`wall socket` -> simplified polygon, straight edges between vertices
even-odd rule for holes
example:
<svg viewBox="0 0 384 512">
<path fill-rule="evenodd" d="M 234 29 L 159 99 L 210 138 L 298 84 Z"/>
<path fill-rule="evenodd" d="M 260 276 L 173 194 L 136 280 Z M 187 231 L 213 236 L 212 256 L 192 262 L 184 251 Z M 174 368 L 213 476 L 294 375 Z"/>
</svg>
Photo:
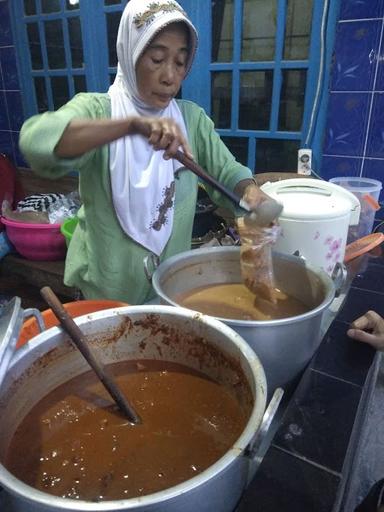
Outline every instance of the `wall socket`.
<svg viewBox="0 0 384 512">
<path fill-rule="evenodd" d="M 297 170 L 298 174 L 305 175 L 309 175 L 311 174 L 312 164 L 312 150 L 310 149 L 299 149 L 298 152 L 298 163 Z"/>
</svg>

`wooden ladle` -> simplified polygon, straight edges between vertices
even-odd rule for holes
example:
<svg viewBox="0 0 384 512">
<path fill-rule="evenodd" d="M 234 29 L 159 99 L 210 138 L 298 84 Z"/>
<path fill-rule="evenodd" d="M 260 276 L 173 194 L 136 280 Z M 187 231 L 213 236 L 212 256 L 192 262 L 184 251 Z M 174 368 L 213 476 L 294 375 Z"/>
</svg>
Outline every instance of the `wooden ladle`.
<svg viewBox="0 0 384 512">
<path fill-rule="evenodd" d="M 227 188 L 206 172 L 202 167 L 179 150 L 174 154 L 174 159 L 178 160 L 181 163 L 204 181 L 213 187 L 224 195 L 236 205 L 242 208 L 246 213 L 245 217 L 245 222 L 255 224 L 259 226 L 268 226 L 279 216 L 283 209 L 283 205 L 274 200 L 262 202 L 255 212 L 253 211 L 246 201 Z"/>
<path fill-rule="evenodd" d="M 80 351 L 115 402 L 123 413 L 131 423 L 136 424 L 141 423 L 141 419 L 129 403 L 117 385 L 114 378 L 110 373 L 105 366 L 100 363 L 90 349 L 85 336 L 73 319 L 65 309 L 51 288 L 47 286 L 40 290 L 41 295 L 50 307 L 63 328 Z"/>
</svg>

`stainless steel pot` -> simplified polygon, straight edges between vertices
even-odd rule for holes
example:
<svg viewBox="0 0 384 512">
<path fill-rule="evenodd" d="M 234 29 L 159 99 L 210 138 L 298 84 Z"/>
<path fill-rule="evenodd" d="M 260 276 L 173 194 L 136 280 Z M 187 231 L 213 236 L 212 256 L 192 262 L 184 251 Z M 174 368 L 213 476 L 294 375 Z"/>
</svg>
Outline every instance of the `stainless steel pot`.
<svg viewBox="0 0 384 512">
<path fill-rule="evenodd" d="M 323 314 L 335 296 L 335 285 L 331 277 L 322 270 L 295 256 L 279 254 L 275 252 L 273 258 L 276 286 L 290 295 L 297 298 L 309 306 L 309 311 L 300 315 L 283 319 L 263 321 L 248 321 L 220 318 L 222 322 L 231 327 L 246 340 L 260 358 L 266 374 L 268 387 L 270 391 L 280 386 L 285 387 L 303 370 L 317 349 L 321 340 L 320 326 Z M 240 247 L 220 247 L 199 249 L 181 253 L 161 263 L 152 275 L 152 284 L 162 303 L 177 306 L 177 297 L 181 294 L 202 286 L 221 283 L 241 283 L 240 262 Z M 152 272 L 146 265 L 147 274 Z"/>
<path fill-rule="evenodd" d="M 166 306 L 133 306 L 106 310 L 77 318 L 76 322 L 87 336 L 97 356 L 105 363 L 109 363 L 131 359 L 161 359 L 181 363 L 197 369 L 221 382 L 230 383 L 242 381 L 251 391 L 253 407 L 248 423 L 233 447 L 213 465 L 195 477 L 181 484 L 155 494 L 133 499 L 95 503 L 59 498 L 39 491 L 23 483 L 11 474 L 0 463 L 0 483 L 7 491 L 7 510 L 14 512 L 102 511 L 179 512 L 232 512 L 244 489 L 254 457 L 253 447 L 260 444 L 260 433 L 266 430 L 280 398 L 278 397 L 262 421 L 266 403 L 266 384 L 264 372 L 259 360 L 244 340 L 229 327 L 214 319 L 185 309 Z M 70 343 L 66 334 L 59 327 L 54 327 L 33 338 L 24 346 L 16 351 L 0 388 L 0 461 L 2 460 L 17 426 L 34 404 L 59 385 L 87 370 L 88 366 L 79 351 Z M 238 392 L 239 399 L 245 396 L 240 387 Z"/>
</svg>

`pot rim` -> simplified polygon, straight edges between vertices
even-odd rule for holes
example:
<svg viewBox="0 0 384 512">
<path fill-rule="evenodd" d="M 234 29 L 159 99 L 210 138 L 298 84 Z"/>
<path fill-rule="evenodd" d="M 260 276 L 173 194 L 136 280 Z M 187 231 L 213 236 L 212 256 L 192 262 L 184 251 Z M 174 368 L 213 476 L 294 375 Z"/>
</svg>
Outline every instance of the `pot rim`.
<svg viewBox="0 0 384 512">
<path fill-rule="evenodd" d="M 331 277 L 322 269 L 311 264 L 297 256 L 289 255 L 275 251 L 272 253 L 280 258 L 296 262 L 303 265 L 321 279 L 322 283 L 326 285 L 327 291 L 323 300 L 318 306 L 302 314 L 280 319 L 262 320 L 241 320 L 207 315 L 235 328 L 244 327 L 262 327 L 288 325 L 288 324 L 295 323 L 299 320 L 308 319 L 317 315 L 323 310 L 330 305 L 335 296 L 335 285 Z M 234 253 L 240 252 L 240 247 L 236 246 L 228 246 L 224 247 L 211 247 L 194 249 L 180 253 L 162 262 L 155 271 L 152 277 L 152 285 L 157 295 L 163 300 L 175 307 L 182 307 L 163 292 L 161 286 L 161 276 L 170 269 L 177 262 L 188 257 L 197 258 L 198 254 L 216 254 L 233 252 Z"/>
<path fill-rule="evenodd" d="M 116 316 L 139 313 L 158 314 L 162 316 L 178 316 L 199 321 L 219 331 L 228 337 L 239 349 L 239 354 L 248 365 L 253 378 L 257 398 L 254 402 L 252 410 L 246 425 L 239 437 L 233 445 L 223 456 L 201 473 L 173 487 L 144 496 L 126 499 L 103 501 L 97 503 L 58 497 L 40 491 L 24 483 L 13 475 L 0 463 L 0 484 L 14 496 L 18 496 L 37 505 L 50 509 L 74 511 L 95 512 L 117 511 L 142 508 L 152 505 L 162 503 L 191 491 L 206 483 L 231 465 L 245 450 L 253 441 L 260 427 L 266 406 L 267 388 L 266 379 L 263 367 L 257 355 L 239 334 L 215 318 L 183 308 L 165 305 L 141 305 L 139 306 L 126 306 L 104 310 L 81 316 L 74 319 L 79 326 L 95 321 Z M 19 348 L 11 362 L 9 370 L 31 350 L 44 345 L 54 336 L 64 332 L 60 327 L 53 327 L 36 336 Z"/>
</svg>

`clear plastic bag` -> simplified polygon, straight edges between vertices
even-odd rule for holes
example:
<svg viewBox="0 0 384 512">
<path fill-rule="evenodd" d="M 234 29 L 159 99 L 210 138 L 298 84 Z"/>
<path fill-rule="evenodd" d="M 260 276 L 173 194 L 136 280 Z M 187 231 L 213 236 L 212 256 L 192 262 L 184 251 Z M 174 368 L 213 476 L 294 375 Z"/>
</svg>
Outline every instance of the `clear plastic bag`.
<svg viewBox="0 0 384 512">
<path fill-rule="evenodd" d="M 260 298 L 276 304 L 277 302 L 272 256 L 272 248 L 277 239 L 281 228 L 276 224 L 266 227 L 262 227 L 253 222 L 246 222 L 243 217 L 236 220 L 241 242 L 240 249 L 240 262 L 242 279 L 245 286 L 255 294 L 257 298 Z"/>
<path fill-rule="evenodd" d="M 68 218 L 74 217 L 79 209 L 81 205 L 80 198 L 76 190 L 63 197 L 62 197 L 51 204 L 47 210 L 49 221 L 52 224 L 61 224 Z"/>
<path fill-rule="evenodd" d="M 73 191 L 67 195 L 54 193 L 50 194 L 39 194 L 31 195 L 18 202 L 16 209 L 12 210 L 9 201 L 4 200 L 2 204 L 2 215 L 6 218 L 19 222 L 43 224 L 43 223 L 56 224 L 62 224 L 68 218 L 75 216 L 81 205 L 80 198 L 77 191 Z"/>
</svg>

